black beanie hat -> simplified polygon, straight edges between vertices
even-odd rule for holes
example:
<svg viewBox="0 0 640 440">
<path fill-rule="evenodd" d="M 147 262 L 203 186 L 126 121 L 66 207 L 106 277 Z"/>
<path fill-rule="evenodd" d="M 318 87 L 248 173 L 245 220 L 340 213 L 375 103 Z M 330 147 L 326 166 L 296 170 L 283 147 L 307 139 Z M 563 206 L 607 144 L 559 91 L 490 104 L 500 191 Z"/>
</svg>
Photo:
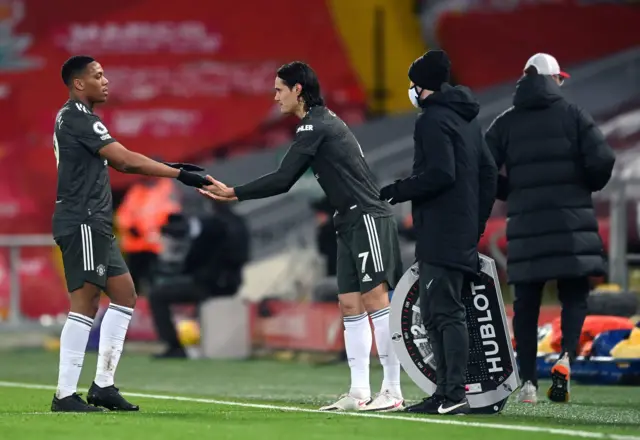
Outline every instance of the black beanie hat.
<svg viewBox="0 0 640 440">
<path fill-rule="evenodd" d="M 450 77 L 450 68 L 451 64 L 448 55 L 443 50 L 430 50 L 413 62 L 410 67 L 408 73 L 409 78 L 413 83 L 422 88 L 433 91 L 439 91 L 442 84 L 449 81 Z"/>
</svg>

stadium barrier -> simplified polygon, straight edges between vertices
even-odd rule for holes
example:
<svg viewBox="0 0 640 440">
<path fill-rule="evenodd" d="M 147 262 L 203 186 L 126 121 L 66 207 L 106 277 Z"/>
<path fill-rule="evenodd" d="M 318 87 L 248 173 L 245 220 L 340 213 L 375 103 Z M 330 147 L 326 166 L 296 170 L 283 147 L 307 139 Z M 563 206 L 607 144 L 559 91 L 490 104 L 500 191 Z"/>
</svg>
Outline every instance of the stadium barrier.
<svg viewBox="0 0 640 440">
<path fill-rule="evenodd" d="M 8 250 L 8 266 L 9 288 L 7 319 L 3 322 L 0 318 L 0 323 L 4 324 L 0 328 L 13 327 L 17 327 L 25 325 L 26 321 L 22 314 L 21 303 L 21 278 L 20 274 L 21 258 L 21 252 L 23 248 L 44 247 L 51 247 L 56 245 L 51 235 L 45 234 L 39 234 L 37 235 L 0 235 L 0 248 Z"/>
<path fill-rule="evenodd" d="M 629 264 L 640 264 L 640 254 L 628 253 L 628 200 L 640 200 L 640 178 L 627 176 L 625 174 L 633 172 L 630 168 L 622 171 L 621 175 L 614 176 L 603 193 L 597 196 L 607 198 L 610 204 L 610 214 L 609 219 L 610 225 L 608 254 L 609 282 L 621 286 L 623 291 L 629 290 Z"/>
</svg>

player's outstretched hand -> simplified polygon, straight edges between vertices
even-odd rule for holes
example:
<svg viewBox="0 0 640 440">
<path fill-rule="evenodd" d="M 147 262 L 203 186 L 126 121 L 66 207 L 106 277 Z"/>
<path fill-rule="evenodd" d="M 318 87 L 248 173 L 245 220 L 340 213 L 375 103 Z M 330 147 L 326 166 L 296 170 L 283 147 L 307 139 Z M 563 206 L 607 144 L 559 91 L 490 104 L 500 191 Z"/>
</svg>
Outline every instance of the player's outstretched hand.
<svg viewBox="0 0 640 440">
<path fill-rule="evenodd" d="M 229 188 L 223 183 L 219 181 L 208 175 L 207 174 L 206 179 L 209 183 L 201 189 L 198 189 L 199 192 L 204 195 L 215 200 L 225 202 L 229 202 L 238 200 L 236 196 L 233 188 Z"/>
<path fill-rule="evenodd" d="M 163 162 L 164 164 L 173 168 L 180 169 L 187 171 L 194 172 L 198 172 L 205 171 L 205 169 L 199 166 L 193 164 L 185 163 L 175 163 Z"/>
<path fill-rule="evenodd" d="M 188 186 L 197 188 L 201 188 L 209 184 L 209 182 L 204 176 L 191 172 L 180 169 L 180 172 L 177 178 L 180 182 Z"/>
</svg>

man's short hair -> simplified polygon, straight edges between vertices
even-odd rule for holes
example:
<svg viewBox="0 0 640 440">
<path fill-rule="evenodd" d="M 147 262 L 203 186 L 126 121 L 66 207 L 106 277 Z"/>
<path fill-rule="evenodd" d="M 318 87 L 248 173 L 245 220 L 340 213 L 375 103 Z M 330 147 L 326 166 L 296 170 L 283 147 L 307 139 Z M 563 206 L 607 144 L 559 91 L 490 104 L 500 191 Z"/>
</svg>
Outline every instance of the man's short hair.
<svg viewBox="0 0 640 440">
<path fill-rule="evenodd" d="M 83 55 L 79 55 L 69 58 L 63 65 L 61 71 L 61 76 L 63 81 L 66 86 L 71 86 L 73 79 L 81 75 L 89 64 L 95 61 L 92 57 Z"/>
<path fill-rule="evenodd" d="M 277 72 L 277 76 L 291 89 L 297 84 L 301 84 L 302 90 L 301 95 L 307 108 L 307 110 L 315 106 L 324 106 L 324 101 L 321 95 L 321 91 L 319 81 L 316 74 L 312 68 L 304 62 L 294 61 L 280 67 Z"/>
</svg>

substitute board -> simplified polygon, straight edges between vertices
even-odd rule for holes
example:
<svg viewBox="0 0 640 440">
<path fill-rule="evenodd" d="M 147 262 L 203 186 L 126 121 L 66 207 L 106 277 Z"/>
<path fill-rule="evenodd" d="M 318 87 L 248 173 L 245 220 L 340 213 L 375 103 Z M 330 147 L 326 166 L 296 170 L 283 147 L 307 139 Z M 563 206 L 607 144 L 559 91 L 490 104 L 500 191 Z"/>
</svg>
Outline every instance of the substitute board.
<svg viewBox="0 0 640 440">
<path fill-rule="evenodd" d="M 467 323 L 469 335 L 469 356 L 466 374 L 467 395 L 472 413 L 498 413 L 505 407 L 508 397 L 519 388 L 520 382 L 508 327 L 507 319 L 494 260 L 480 253 L 481 273 L 471 284 L 470 288 L 464 290 L 462 299 L 466 309 Z M 404 274 L 393 293 L 390 315 L 390 327 L 394 349 L 404 369 L 412 380 L 427 394 L 434 395 L 436 388 L 436 376 L 435 363 L 425 327 L 421 317 L 419 297 L 419 270 L 418 263 L 414 263 Z"/>
</svg>

